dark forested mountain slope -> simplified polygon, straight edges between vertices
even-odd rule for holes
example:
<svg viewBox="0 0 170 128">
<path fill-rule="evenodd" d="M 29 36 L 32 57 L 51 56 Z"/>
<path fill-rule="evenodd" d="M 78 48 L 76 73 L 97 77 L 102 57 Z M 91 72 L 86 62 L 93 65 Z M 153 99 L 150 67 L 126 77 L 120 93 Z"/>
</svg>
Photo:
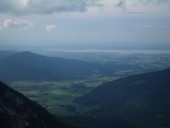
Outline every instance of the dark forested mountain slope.
<svg viewBox="0 0 170 128">
<path fill-rule="evenodd" d="M 140 127 L 145 128 L 145 127 L 152 128 L 169 128 L 170 126 L 170 72 L 170 68 L 165 70 L 155 72 L 136 75 L 131 76 L 113 81 L 114 82 L 107 83 L 100 86 L 88 94 L 77 99 L 76 102 L 79 103 L 86 105 L 95 105 L 100 106 L 98 110 L 92 111 L 92 115 L 94 115 L 99 118 L 103 117 L 108 118 L 120 118 L 127 121 L 132 122 Z M 112 122 L 111 120 L 110 123 Z"/>
<path fill-rule="evenodd" d="M 46 110 L 38 104 L 28 99 L 21 94 L 10 88 L 4 84 L 5 83 L 0 82 L 0 128 L 72 128 L 72 126 L 67 126 L 61 123 L 52 115 L 47 112 L 47 110 Z"/>
</svg>

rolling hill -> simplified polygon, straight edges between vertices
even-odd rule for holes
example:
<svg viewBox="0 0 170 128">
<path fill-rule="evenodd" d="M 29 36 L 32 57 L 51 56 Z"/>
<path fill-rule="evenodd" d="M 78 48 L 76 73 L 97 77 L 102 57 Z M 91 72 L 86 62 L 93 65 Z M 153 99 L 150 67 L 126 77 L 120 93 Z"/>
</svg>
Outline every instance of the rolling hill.
<svg viewBox="0 0 170 128">
<path fill-rule="evenodd" d="M 106 120 L 109 128 L 114 127 L 114 119 L 120 119 L 135 125 L 135 127 L 140 128 L 169 128 L 170 126 L 170 73 L 170 69 L 165 69 L 165 70 L 154 72 L 135 75 L 124 78 L 119 79 L 102 85 L 98 87 L 94 90 L 84 96 L 79 98 L 74 102 L 89 106 L 98 106 L 98 109 L 91 111 L 91 116 L 95 117 L 98 122 L 101 122 L 97 124 L 103 125 L 101 119 Z"/>
<path fill-rule="evenodd" d="M 16 51 L 12 50 L 0 50 L 0 59 L 7 56 L 17 53 Z"/>
<path fill-rule="evenodd" d="M 27 80 L 44 80 L 42 81 L 49 80 L 63 80 L 76 79 L 80 79 L 89 75 L 98 67 L 98 65 L 85 62 L 81 61 L 70 60 L 54 57 L 48 57 L 29 52 L 21 52 L 19 53 L 13 54 L 4 58 L 0 60 L 0 68 L 1 72 L 0 74 L 0 78 L 5 81 Z"/>
<path fill-rule="evenodd" d="M 105 64 L 88 62 L 75 60 L 59 58 L 57 57 L 48 57 L 37 54 L 31 52 L 25 51 L 26 52 L 22 52 L 11 54 L 13 55 L 6 56 L 0 59 L 0 76 L 1 80 L 6 81 L 11 81 L 30 80 L 34 80 L 38 81 L 43 80 L 43 81 L 58 80 L 66 80 L 83 79 L 88 78 L 92 75 L 95 74 L 100 75 L 104 75 L 108 76 L 114 74 L 115 70 L 127 68 L 139 68 L 137 67 L 120 65 L 118 66 L 113 64 Z"/>
<path fill-rule="evenodd" d="M 6 85 L 4 83 L 0 82 L 0 127 L 3 128 L 72 128 L 74 127 L 68 124 L 64 124 L 59 121 L 52 115 L 50 113 L 37 103 L 32 101 L 25 97 L 21 94 L 14 90 L 10 88 Z"/>
</svg>

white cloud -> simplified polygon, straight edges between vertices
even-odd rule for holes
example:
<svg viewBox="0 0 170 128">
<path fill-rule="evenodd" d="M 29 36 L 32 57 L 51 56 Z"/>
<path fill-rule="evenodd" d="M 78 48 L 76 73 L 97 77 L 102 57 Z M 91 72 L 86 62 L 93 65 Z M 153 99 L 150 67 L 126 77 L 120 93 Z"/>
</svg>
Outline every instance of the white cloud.
<svg viewBox="0 0 170 128">
<path fill-rule="evenodd" d="M 0 0 L 0 13 L 4 13 L 21 14 L 47 14 L 51 13 L 68 12 L 76 12 L 76 11 L 80 12 L 84 12 L 88 9 L 90 9 L 87 7 L 101 7 L 110 6 L 120 8 L 124 10 L 133 6 L 135 6 L 139 4 L 143 5 L 150 4 L 154 5 L 158 5 L 163 3 L 168 5 L 170 4 L 170 0 Z"/>
<path fill-rule="evenodd" d="M 51 24 L 47 24 L 46 26 L 46 30 L 49 31 L 56 29 L 56 25 Z"/>
<path fill-rule="evenodd" d="M 28 28 L 33 26 L 34 25 L 31 21 L 20 19 L 7 19 L 2 22 L 0 22 L 0 29 L 6 29 L 12 27 L 21 27 Z"/>
</svg>

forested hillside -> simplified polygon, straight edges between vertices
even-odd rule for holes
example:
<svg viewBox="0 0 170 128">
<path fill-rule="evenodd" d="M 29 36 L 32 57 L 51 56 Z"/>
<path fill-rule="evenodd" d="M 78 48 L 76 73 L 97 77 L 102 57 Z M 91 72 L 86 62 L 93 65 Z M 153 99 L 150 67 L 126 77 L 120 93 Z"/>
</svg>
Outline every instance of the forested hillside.
<svg viewBox="0 0 170 128">
<path fill-rule="evenodd" d="M 98 87 L 86 95 L 81 97 L 76 100 L 76 102 L 88 106 L 98 106 L 98 108 L 92 111 L 91 110 L 91 115 L 99 119 L 103 118 L 107 120 L 111 127 L 115 126 L 112 122 L 114 118 L 122 119 L 123 120 L 135 125 L 136 127 L 147 128 L 145 127 L 154 128 L 166 128 L 170 127 L 170 92 L 170 69 L 160 71 L 131 76 L 119 79 L 109 83 L 104 84 Z"/>
</svg>

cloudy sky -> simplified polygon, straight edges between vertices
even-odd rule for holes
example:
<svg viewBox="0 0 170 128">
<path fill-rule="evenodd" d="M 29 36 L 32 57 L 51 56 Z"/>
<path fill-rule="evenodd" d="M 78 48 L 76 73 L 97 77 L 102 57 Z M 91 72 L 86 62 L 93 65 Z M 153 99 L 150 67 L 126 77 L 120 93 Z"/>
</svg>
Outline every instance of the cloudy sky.
<svg viewBox="0 0 170 128">
<path fill-rule="evenodd" d="M 170 0 L 0 0 L 0 46 L 25 46 L 32 45 L 30 46 L 49 45 L 53 46 L 56 45 L 91 45 L 89 44 L 102 45 L 123 46 L 159 46 L 163 46 L 170 49 Z"/>
</svg>

